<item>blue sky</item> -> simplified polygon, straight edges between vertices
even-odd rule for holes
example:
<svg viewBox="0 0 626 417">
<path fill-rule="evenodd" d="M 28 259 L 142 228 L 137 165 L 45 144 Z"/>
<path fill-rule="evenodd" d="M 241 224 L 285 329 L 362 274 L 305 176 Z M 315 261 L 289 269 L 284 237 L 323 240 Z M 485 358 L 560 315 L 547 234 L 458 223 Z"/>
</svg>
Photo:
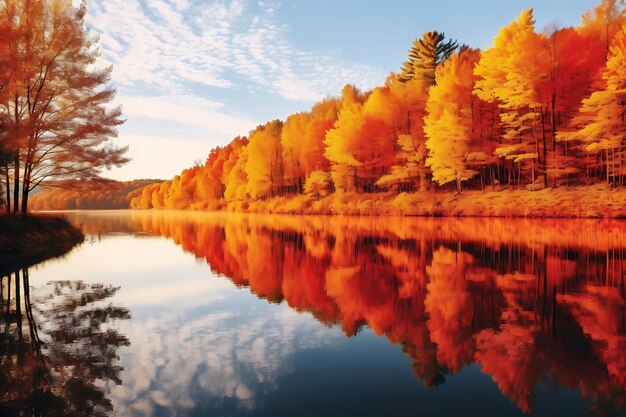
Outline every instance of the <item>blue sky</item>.
<svg viewBox="0 0 626 417">
<path fill-rule="evenodd" d="M 100 36 L 101 65 L 114 64 L 112 84 L 119 90 L 116 103 L 123 105 L 126 124 L 121 127 L 117 143 L 130 146 L 131 164 L 105 174 L 113 178 L 123 180 L 138 178 L 170 178 L 197 161 L 203 161 L 212 147 L 226 144 L 236 135 L 245 135 L 258 124 L 307 109 L 318 99 L 338 93 L 343 85 L 351 83 L 365 89 L 381 84 L 390 71 L 399 68 L 413 39 L 427 30 L 436 29 L 463 43 L 482 48 L 488 47 L 500 28 L 516 17 L 523 8 L 534 7 L 538 32 L 553 22 L 562 27 L 579 24 L 582 13 L 596 5 L 600 0 L 483 0 L 473 1 L 449 0 L 427 1 L 390 0 L 217 0 L 90 0 L 88 4 L 87 25 Z"/>
</svg>

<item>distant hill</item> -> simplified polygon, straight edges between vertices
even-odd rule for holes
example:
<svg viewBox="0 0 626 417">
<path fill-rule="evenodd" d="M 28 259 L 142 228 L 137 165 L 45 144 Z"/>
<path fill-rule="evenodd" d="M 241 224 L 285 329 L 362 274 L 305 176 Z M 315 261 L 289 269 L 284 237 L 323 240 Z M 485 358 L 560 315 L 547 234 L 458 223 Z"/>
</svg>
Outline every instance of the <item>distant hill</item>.
<svg viewBox="0 0 626 417">
<path fill-rule="evenodd" d="M 99 209 L 125 209 L 129 208 L 131 199 L 141 194 L 141 189 L 151 184 L 163 182 L 160 180 L 143 179 L 124 182 L 112 181 L 108 182 L 88 183 L 76 184 L 68 189 L 55 189 L 38 193 L 30 198 L 29 204 L 29 208 L 35 211 L 48 210 Z"/>
</svg>

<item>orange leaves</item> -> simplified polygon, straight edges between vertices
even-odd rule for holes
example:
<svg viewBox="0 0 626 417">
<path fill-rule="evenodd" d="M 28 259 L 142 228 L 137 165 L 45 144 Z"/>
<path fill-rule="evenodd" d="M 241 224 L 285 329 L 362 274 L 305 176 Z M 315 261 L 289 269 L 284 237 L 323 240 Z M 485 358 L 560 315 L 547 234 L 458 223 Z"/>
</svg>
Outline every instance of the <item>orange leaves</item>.
<svg viewBox="0 0 626 417">
<path fill-rule="evenodd" d="M 626 141 L 626 125 L 623 120 L 626 110 L 626 23 L 617 34 L 611 43 L 609 50 L 609 56 L 601 77 L 605 83 L 605 87 L 594 92 L 586 99 L 582 103 L 579 116 L 575 117 L 573 123 L 579 128 L 570 133 L 561 135 L 561 140 L 570 140 L 575 139 L 584 143 L 587 151 L 595 153 L 601 152 L 605 155 L 606 173 L 606 179 L 622 185 L 626 174 L 626 168 L 624 164 Z"/>
<path fill-rule="evenodd" d="M 600 4 L 596 7 L 583 15 L 582 24 L 579 30 L 583 36 L 595 38 L 600 40 L 606 55 L 610 45 L 614 37 L 620 30 L 626 21 L 626 10 L 620 0 L 601 0 Z"/>
</svg>

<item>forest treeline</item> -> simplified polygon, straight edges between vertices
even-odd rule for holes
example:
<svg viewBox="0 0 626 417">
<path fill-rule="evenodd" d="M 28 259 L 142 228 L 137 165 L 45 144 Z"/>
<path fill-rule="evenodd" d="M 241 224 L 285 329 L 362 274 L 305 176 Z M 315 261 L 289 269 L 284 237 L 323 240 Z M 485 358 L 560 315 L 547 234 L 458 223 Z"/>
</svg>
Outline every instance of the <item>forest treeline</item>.
<svg viewBox="0 0 626 417">
<path fill-rule="evenodd" d="M 581 193 L 592 192 L 593 186 L 611 189 L 626 184 L 624 108 L 626 104 L 626 14 L 622 1 L 604 0 L 597 7 L 583 15 L 581 26 L 536 31 L 532 9 L 525 10 L 496 36 L 492 46 L 482 51 L 461 45 L 432 30 L 414 41 L 407 60 L 397 74 L 391 73 L 383 85 L 366 92 L 347 84 L 339 97 L 329 97 L 314 105 L 310 110 L 290 115 L 285 121 L 274 120 L 258 127 L 246 137 L 236 137 L 228 145 L 212 149 L 205 163 L 186 169 L 173 179 L 146 187 L 131 203 L 131 208 L 217 209 L 300 212 L 341 212 L 341 205 L 388 200 L 398 206 L 412 195 L 423 195 L 434 201 L 437 192 L 469 190 L 470 194 L 507 189 L 528 192 L 572 186 L 585 187 Z"/>
<path fill-rule="evenodd" d="M 30 198 L 29 209 L 37 211 L 47 210 L 100 209 L 126 209 L 130 206 L 130 201 L 135 197 L 140 195 L 143 188 L 152 184 L 162 182 L 159 180 L 135 180 L 125 182 L 111 181 L 99 182 L 77 183 L 68 188 L 58 188 L 48 192 L 35 194 Z"/>
</svg>

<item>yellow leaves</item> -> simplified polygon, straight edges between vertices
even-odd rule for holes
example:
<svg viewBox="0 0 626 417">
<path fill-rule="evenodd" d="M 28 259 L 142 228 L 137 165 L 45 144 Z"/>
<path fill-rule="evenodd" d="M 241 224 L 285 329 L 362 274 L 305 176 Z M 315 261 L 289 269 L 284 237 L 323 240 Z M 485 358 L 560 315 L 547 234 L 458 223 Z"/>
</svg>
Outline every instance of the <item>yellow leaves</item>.
<svg viewBox="0 0 626 417">
<path fill-rule="evenodd" d="M 235 164 L 228 174 L 224 195 L 227 200 L 232 201 L 236 200 L 241 201 L 245 200 L 247 198 L 246 187 L 248 181 L 248 177 L 245 168 L 249 159 L 248 146 L 247 144 L 246 146 L 242 148 Z"/>
<path fill-rule="evenodd" d="M 458 46 L 458 42 L 450 40 L 444 43 L 445 35 L 436 31 L 429 31 L 423 33 L 421 38 L 413 40 L 413 45 L 409 52 L 409 59 L 404 63 L 397 80 L 404 82 L 412 80 L 421 80 L 425 81 L 431 85 L 435 85 L 435 73 L 437 66 L 448 58 Z"/>
<path fill-rule="evenodd" d="M 284 176 L 285 180 L 292 182 L 302 181 L 303 173 L 302 155 L 307 149 L 304 142 L 305 133 L 308 126 L 311 122 L 311 117 L 310 113 L 297 113 L 288 117 L 284 125 L 281 133 L 280 142 L 282 146 L 282 156 L 284 163 Z"/>
<path fill-rule="evenodd" d="M 510 159 L 510 155 L 523 151 L 524 147 L 525 147 L 524 144 L 515 144 L 511 145 L 501 146 L 496 149 L 494 153 L 496 156 L 503 157 Z"/>
<path fill-rule="evenodd" d="M 393 118 L 393 100 L 394 100 L 389 89 L 380 87 L 375 89 L 364 104 L 363 109 L 364 114 L 379 118 L 383 120 L 391 121 Z"/>
<path fill-rule="evenodd" d="M 479 77 L 474 88 L 474 94 L 484 100 L 497 103 L 500 109 L 499 117 L 503 131 L 502 137 L 508 142 L 514 144 L 501 146 L 496 151 L 496 155 L 519 161 L 531 158 L 531 154 L 538 159 L 538 154 L 528 150 L 537 147 L 538 127 L 541 122 L 539 114 L 542 108 L 542 94 L 546 92 L 545 83 L 550 79 L 551 63 L 548 41 L 545 35 L 535 33 L 532 8 L 523 11 L 516 20 L 501 30 L 494 40 L 494 46 L 481 53 L 481 58 L 474 72 Z"/>
<path fill-rule="evenodd" d="M 305 183 L 304 188 L 304 193 L 309 196 L 314 197 L 318 199 L 327 195 L 330 194 L 332 187 L 332 180 L 331 176 L 328 172 L 322 171 L 315 171 L 310 174 Z"/>
<path fill-rule="evenodd" d="M 409 134 L 402 134 L 397 136 L 397 142 L 401 149 L 408 154 L 411 153 L 415 152 L 417 147 L 417 144 L 413 136 Z"/>
<path fill-rule="evenodd" d="M 494 46 L 482 52 L 480 61 L 476 67 L 475 74 L 480 77 L 475 86 L 475 94 L 486 101 L 498 100 L 505 103 L 512 107 L 519 107 L 523 105 L 530 107 L 537 107 L 536 90 L 540 81 L 547 79 L 549 58 L 546 37 L 535 33 L 532 9 L 527 9 L 521 13 L 517 20 L 502 29 L 494 41 Z"/>
<path fill-rule="evenodd" d="M 330 161 L 339 164 L 345 164 L 351 166 L 358 166 L 362 164 L 355 157 L 353 153 L 354 148 L 358 145 L 361 129 L 363 122 L 363 115 L 361 111 L 361 106 L 355 105 L 340 111 L 338 120 L 334 123 L 334 128 L 328 131 L 324 142 L 326 146 L 324 155 Z"/>
<path fill-rule="evenodd" d="M 425 164 L 432 169 L 433 180 L 442 185 L 456 180 L 458 186 L 460 182 L 471 178 L 476 172 L 466 169 L 466 161 L 472 136 L 472 127 L 474 122 L 472 112 L 473 107 L 472 92 L 475 80 L 473 73 L 473 67 L 478 59 L 477 51 L 467 50 L 459 54 L 455 54 L 437 69 L 438 84 L 431 88 L 427 106 L 428 114 L 425 118 L 424 132 L 428 138 L 425 145 L 430 152 Z"/>
<path fill-rule="evenodd" d="M 535 159 L 539 156 L 538 155 L 537 153 L 522 153 L 524 154 L 519 154 L 511 156 L 512 157 L 507 157 L 507 159 L 511 159 L 514 161 L 513 162 L 517 163 L 524 160 L 530 160 Z"/>
<path fill-rule="evenodd" d="M 471 172 L 465 169 L 465 160 L 468 148 L 469 134 L 467 130 L 462 124 L 457 114 L 452 111 L 446 107 L 440 117 L 436 118 L 427 116 L 424 130 L 428 138 L 426 145 L 430 152 L 425 165 L 431 168 L 433 175 L 433 180 L 442 185 L 452 181 L 460 181 L 465 180 L 471 177 Z"/>
<path fill-rule="evenodd" d="M 245 170 L 248 178 L 248 182 L 246 188 L 247 193 L 253 198 L 260 198 L 273 196 L 276 188 L 282 185 L 284 168 L 282 158 L 282 149 L 280 140 L 282 127 L 282 122 L 275 120 L 257 128 L 250 136 L 250 141 L 247 147 L 248 155 L 248 159 L 245 166 Z"/>
</svg>

